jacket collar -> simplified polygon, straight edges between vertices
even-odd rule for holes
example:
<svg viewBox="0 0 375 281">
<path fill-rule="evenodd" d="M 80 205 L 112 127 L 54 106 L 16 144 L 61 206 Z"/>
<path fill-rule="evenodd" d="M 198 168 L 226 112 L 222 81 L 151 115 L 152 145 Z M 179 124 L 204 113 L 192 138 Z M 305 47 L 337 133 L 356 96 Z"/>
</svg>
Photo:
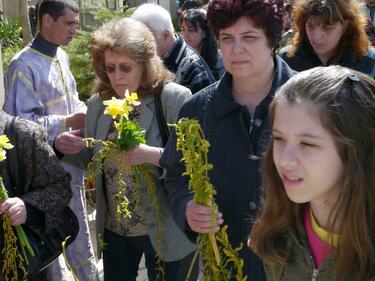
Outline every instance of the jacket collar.
<svg viewBox="0 0 375 281">
<path fill-rule="evenodd" d="M 178 33 L 174 35 L 178 38 L 177 39 L 167 52 L 162 58 L 163 61 L 168 70 L 174 73 L 176 73 L 179 66 L 180 62 L 184 57 L 184 53 L 187 46 L 183 39 Z"/>
<path fill-rule="evenodd" d="M 301 46 L 297 48 L 296 52 L 296 56 L 301 58 L 299 59 L 303 60 L 312 61 L 315 65 L 319 65 L 323 66 L 324 65 L 317 55 L 314 51 L 306 36 L 305 37 L 300 45 Z M 351 68 L 358 63 L 358 59 L 359 59 L 353 52 L 349 51 L 346 51 L 342 56 L 337 64 Z M 327 65 L 331 64 L 330 60 L 328 60 Z"/>
<path fill-rule="evenodd" d="M 140 114 L 139 123 L 140 127 L 144 129 L 147 132 L 150 128 L 152 124 L 152 121 L 154 117 L 154 113 L 151 109 L 151 107 L 155 100 L 153 95 L 148 95 L 150 96 L 146 96 L 143 100 L 142 98 L 141 103 L 139 107 Z"/>
<path fill-rule="evenodd" d="M 46 39 L 45 40 L 39 32 L 35 37 L 31 44 L 31 48 L 32 48 L 48 56 L 53 57 L 56 55 L 57 51 L 57 50 L 59 46 L 55 44 L 48 42 Z"/>
<path fill-rule="evenodd" d="M 213 101 L 215 112 L 212 112 L 212 116 L 215 118 L 220 118 L 225 116 L 238 108 L 242 106 L 234 100 L 232 92 L 232 87 L 233 79 L 232 75 L 226 72 L 222 79 L 218 83 L 214 84 L 216 94 L 214 94 Z M 277 89 L 279 87 L 283 84 L 292 76 L 297 72 L 291 70 L 284 60 L 282 60 L 280 56 L 276 55 L 274 58 L 274 69 L 275 73 L 273 78 L 272 83 L 271 89 L 268 94 L 261 102 L 256 108 L 267 109 L 269 105 L 272 100 Z"/>
<path fill-rule="evenodd" d="M 312 61 L 314 65 L 319 65 L 323 66 L 323 64 L 319 58 L 314 51 L 307 37 L 305 36 L 300 46 L 296 49 L 295 56 L 300 58 L 302 60 L 308 61 Z"/>
</svg>

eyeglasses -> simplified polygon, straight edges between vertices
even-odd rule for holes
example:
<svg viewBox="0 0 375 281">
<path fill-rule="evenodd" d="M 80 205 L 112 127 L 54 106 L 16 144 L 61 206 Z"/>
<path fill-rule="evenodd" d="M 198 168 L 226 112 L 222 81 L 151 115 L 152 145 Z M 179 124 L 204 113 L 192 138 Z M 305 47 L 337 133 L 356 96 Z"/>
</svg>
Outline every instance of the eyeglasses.
<svg viewBox="0 0 375 281">
<path fill-rule="evenodd" d="M 132 64 L 122 63 L 118 65 L 111 64 L 105 65 L 102 66 L 102 69 L 105 73 L 110 74 L 111 74 L 115 72 L 117 68 L 123 73 L 129 73 L 141 62 L 136 62 L 138 63 Z"/>
</svg>

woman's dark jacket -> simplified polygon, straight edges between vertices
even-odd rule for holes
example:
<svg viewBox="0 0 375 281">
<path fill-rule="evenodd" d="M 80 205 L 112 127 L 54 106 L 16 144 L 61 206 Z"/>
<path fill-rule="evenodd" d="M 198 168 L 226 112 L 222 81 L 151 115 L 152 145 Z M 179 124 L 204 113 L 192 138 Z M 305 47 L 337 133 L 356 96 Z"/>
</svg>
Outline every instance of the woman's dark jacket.
<svg viewBox="0 0 375 281">
<path fill-rule="evenodd" d="M 309 69 L 315 67 L 324 65 L 319 58 L 315 53 L 311 45 L 308 41 L 308 39 L 304 39 L 301 45 L 296 50 L 294 55 L 290 57 L 288 54 L 292 47 L 290 45 L 282 49 L 280 52 L 281 57 L 286 61 L 291 68 L 297 71 L 301 71 Z M 340 59 L 336 64 L 341 66 L 350 68 L 364 73 L 369 75 L 375 79 L 375 50 L 372 46 L 366 55 L 358 57 L 354 55 L 351 51 L 347 51 Z M 327 65 L 330 65 L 330 62 L 328 61 Z"/>
</svg>

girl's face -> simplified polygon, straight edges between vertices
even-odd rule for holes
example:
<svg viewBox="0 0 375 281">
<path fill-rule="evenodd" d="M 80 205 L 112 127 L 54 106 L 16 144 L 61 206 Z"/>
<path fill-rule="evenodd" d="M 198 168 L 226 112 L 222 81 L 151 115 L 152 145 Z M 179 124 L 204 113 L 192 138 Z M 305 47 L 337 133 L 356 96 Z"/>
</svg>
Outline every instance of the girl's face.
<svg viewBox="0 0 375 281">
<path fill-rule="evenodd" d="M 143 63 L 139 63 L 134 60 L 129 56 L 116 53 L 110 50 L 106 50 L 104 53 L 105 66 L 103 70 L 105 71 L 110 81 L 112 87 L 116 93 L 119 97 L 123 97 L 126 89 L 128 89 L 130 92 L 137 91 L 139 87 L 141 78 L 144 71 L 144 67 Z"/>
<path fill-rule="evenodd" d="M 229 73 L 231 73 L 235 79 L 249 79 L 261 75 L 264 71 L 268 69 L 270 64 L 273 63 L 272 49 L 270 47 L 266 36 L 263 29 L 256 27 L 252 21 L 246 17 L 241 17 L 232 25 L 219 31 L 219 42 L 224 64 Z"/>
<path fill-rule="evenodd" d="M 200 55 L 203 43 L 203 39 L 205 38 L 205 34 L 203 30 L 201 29 L 199 25 L 197 25 L 197 30 L 195 30 L 194 26 L 185 20 L 181 23 L 180 29 L 181 27 L 181 33 L 185 42 L 191 47 L 194 48 Z"/>
<path fill-rule="evenodd" d="M 324 24 L 323 19 L 315 16 L 310 16 L 305 25 L 306 33 L 310 43 L 312 46 L 315 52 L 324 64 L 332 57 L 341 38 L 346 29 L 347 23 L 337 22 L 331 25 Z"/>
<path fill-rule="evenodd" d="M 341 188 L 340 181 L 343 176 L 343 164 L 338 152 L 333 138 L 330 134 L 322 125 L 319 119 L 319 114 L 314 106 L 304 103 L 290 104 L 286 102 L 281 102 L 276 105 L 274 123 L 272 131 L 273 139 L 273 159 L 279 175 L 284 186 L 286 193 L 290 200 L 296 203 L 305 203 L 310 202 L 312 208 L 325 209 L 335 203 Z"/>
</svg>

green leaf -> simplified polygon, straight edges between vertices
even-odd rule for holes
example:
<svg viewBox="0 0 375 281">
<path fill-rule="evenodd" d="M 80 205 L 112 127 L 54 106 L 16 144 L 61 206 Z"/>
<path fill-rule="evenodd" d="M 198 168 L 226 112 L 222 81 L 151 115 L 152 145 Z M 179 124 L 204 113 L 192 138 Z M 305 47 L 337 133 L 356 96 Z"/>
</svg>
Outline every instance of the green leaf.
<svg viewBox="0 0 375 281">
<path fill-rule="evenodd" d="M 119 127 L 121 128 L 121 132 L 117 134 L 114 140 L 114 141 L 118 146 L 121 150 L 128 150 L 132 149 L 136 146 L 143 143 L 147 143 L 146 142 L 144 134 L 144 130 L 137 124 L 129 120 L 126 120 L 122 119 L 119 123 Z"/>
</svg>

